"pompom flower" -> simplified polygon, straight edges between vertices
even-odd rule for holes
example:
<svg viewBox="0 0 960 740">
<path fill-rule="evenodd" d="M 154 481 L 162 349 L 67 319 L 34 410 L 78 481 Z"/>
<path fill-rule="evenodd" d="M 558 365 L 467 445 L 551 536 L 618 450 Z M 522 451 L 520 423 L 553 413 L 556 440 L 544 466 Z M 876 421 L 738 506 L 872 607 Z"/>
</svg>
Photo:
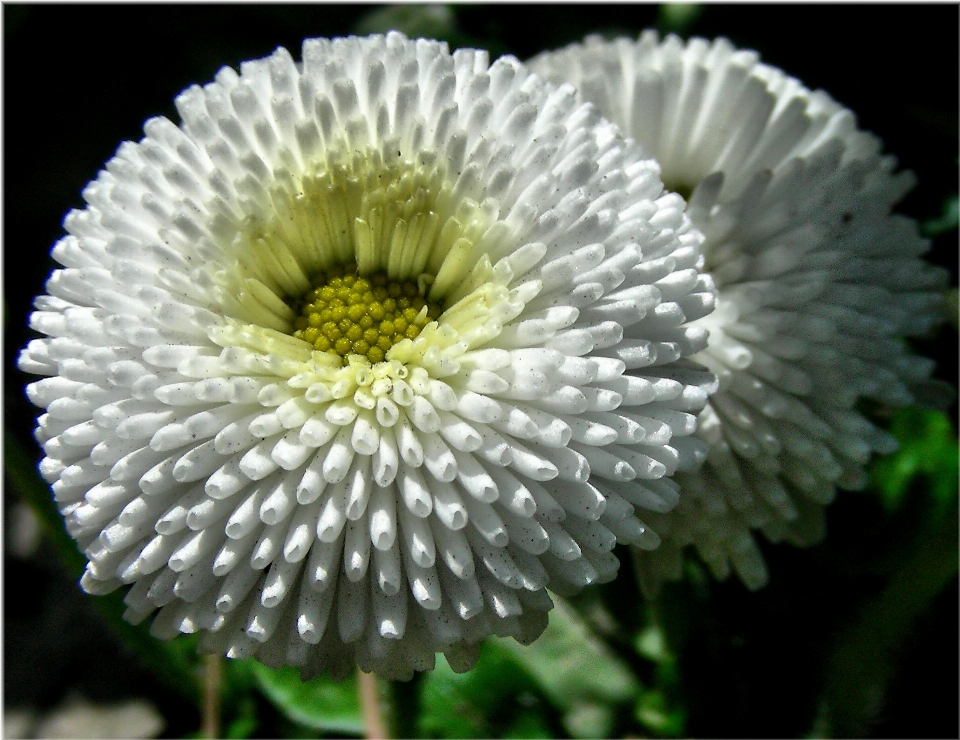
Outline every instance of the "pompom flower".
<svg viewBox="0 0 960 740">
<path fill-rule="evenodd" d="M 732 566 L 744 583 L 753 589 L 766 583 L 766 567 L 749 530 L 758 528 L 770 539 L 807 546 L 822 537 L 823 507 L 834 498 L 836 488 L 859 489 L 865 482 L 864 466 L 872 452 L 891 452 L 896 442 L 861 414 L 862 400 L 901 407 L 938 391 L 929 380 L 933 362 L 911 354 L 902 338 L 925 333 L 936 321 L 943 274 L 918 258 L 929 248 L 913 221 L 890 211 L 914 182 L 910 173 L 895 173 L 896 160 L 881 154 L 880 140 L 857 129 L 854 116 L 821 91 L 812 92 L 777 69 L 760 63 L 756 52 L 737 50 L 727 41 L 683 40 L 646 31 L 637 41 L 593 39 L 537 58 L 530 65 L 546 77 L 575 84 L 582 100 L 592 101 L 661 164 L 665 185 L 689 198 L 688 214 L 705 235 L 706 267 L 720 291 L 717 310 L 697 323 L 710 330 L 709 346 L 694 358 L 717 373 L 721 384 L 700 416 L 698 435 L 710 445 L 708 463 L 696 474 L 678 474 L 683 496 L 668 520 L 654 522 L 666 541 L 656 552 L 638 556 L 648 588 L 680 574 L 682 547 L 692 543 L 717 577 L 726 578 Z"/>
<path fill-rule="evenodd" d="M 200 650 L 301 666 L 303 677 L 361 669 L 400 679 L 430 668 L 439 651 L 460 671 L 476 662 L 479 640 L 492 633 L 530 642 L 543 630 L 552 603 L 545 587 L 563 594 L 614 576 L 616 539 L 654 548 L 659 538 L 635 515 L 635 507 L 666 512 L 677 500 L 676 486 L 665 477 L 702 459 L 703 446 L 690 435 L 716 377 L 683 359 L 706 347 L 706 330 L 689 324 L 710 312 L 716 299 L 681 197 L 663 192 L 656 165 L 568 87 L 553 88 L 508 57 L 488 66 L 486 53 L 392 35 L 304 42 L 302 64 L 285 51 L 220 72 L 212 84 L 187 89 L 175 102 L 184 123 L 150 119 L 140 144 L 125 143 L 84 194 L 88 207 L 69 214 L 53 256 L 59 263 L 30 322 L 43 335 L 21 353 L 20 368 L 49 377 L 27 387 L 31 400 L 45 409 L 36 432 L 46 454 L 40 468 L 89 564 L 80 584 L 94 594 L 129 584 L 127 618 L 137 623 L 159 609 L 150 629 L 158 637 L 201 631 Z"/>
</svg>

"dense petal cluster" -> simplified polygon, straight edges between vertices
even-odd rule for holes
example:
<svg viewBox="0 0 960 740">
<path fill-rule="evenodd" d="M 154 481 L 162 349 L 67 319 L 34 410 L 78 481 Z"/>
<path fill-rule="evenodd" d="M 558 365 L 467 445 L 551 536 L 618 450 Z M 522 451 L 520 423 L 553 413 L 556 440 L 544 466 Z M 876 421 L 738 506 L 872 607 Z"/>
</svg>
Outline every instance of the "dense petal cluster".
<svg viewBox="0 0 960 740">
<path fill-rule="evenodd" d="M 555 88 L 507 57 L 489 65 L 486 53 L 392 35 L 305 42 L 300 64 L 284 49 L 184 91 L 175 101 L 183 124 L 152 118 L 140 143 L 125 143 L 83 194 L 88 207 L 69 214 L 53 256 L 59 263 L 30 321 L 41 335 L 20 354 L 21 369 L 48 377 L 28 386 L 30 400 L 45 409 L 36 432 L 47 456 L 40 465 L 72 534 L 90 561 L 81 585 L 92 594 L 127 586 L 128 619 L 137 622 L 158 611 L 150 629 L 159 637 L 202 631 L 201 650 L 343 675 L 355 666 L 397 679 L 431 667 L 439 651 L 460 671 L 476 662 L 478 641 L 490 633 L 532 641 L 545 627 L 551 590 L 564 594 L 613 577 L 615 540 L 653 549 L 659 538 L 637 515 L 671 509 L 678 489 L 666 476 L 701 462 L 705 446 L 691 435 L 716 376 L 685 359 L 705 349 L 707 331 L 691 323 L 711 312 L 716 298 L 681 197 L 664 192 L 657 165 L 566 86 Z M 411 282 L 417 286 L 419 332 L 403 334 L 379 315 Z M 337 344 L 345 335 L 360 343 L 375 321 L 382 357 Z M 334 348 L 294 336 L 310 328 L 311 315 Z M 354 271 L 371 284 L 328 282 Z"/>
<path fill-rule="evenodd" d="M 700 416 L 698 436 L 711 445 L 707 463 L 698 474 L 677 475 L 684 494 L 679 507 L 660 523 L 668 536 L 657 552 L 640 556 L 649 586 L 680 575 L 681 548 L 692 543 L 717 576 L 726 578 L 731 566 L 750 588 L 766 582 L 766 568 L 749 530 L 758 528 L 770 539 L 809 545 L 822 535 L 822 507 L 833 499 L 836 487 L 856 489 L 864 484 L 864 465 L 873 452 L 891 452 L 895 441 L 861 414 L 863 400 L 900 407 L 938 392 L 929 379 L 933 362 L 911 354 L 902 338 L 927 332 L 936 319 L 944 275 L 918 258 L 929 248 L 912 221 L 890 211 L 912 184 L 911 173 L 895 172 L 896 160 L 882 154 L 879 139 L 858 130 L 853 114 L 820 91 L 812 92 L 780 71 L 759 62 L 756 52 L 735 49 L 728 41 L 682 40 L 646 32 L 637 41 L 593 39 L 532 60 L 534 70 L 553 80 L 574 83 L 582 100 L 592 101 L 661 163 L 665 185 L 689 198 L 688 214 L 704 233 L 706 266 L 719 290 L 718 310 L 698 323 L 710 330 L 709 347 L 695 358 L 719 374 L 720 387 Z"/>
</svg>

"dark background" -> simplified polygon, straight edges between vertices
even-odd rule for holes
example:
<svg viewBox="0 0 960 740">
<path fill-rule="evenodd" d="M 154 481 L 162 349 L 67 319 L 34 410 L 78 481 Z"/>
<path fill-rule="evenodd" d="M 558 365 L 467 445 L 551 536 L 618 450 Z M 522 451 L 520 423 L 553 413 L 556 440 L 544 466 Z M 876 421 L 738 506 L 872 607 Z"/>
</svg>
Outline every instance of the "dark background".
<svg viewBox="0 0 960 740">
<path fill-rule="evenodd" d="M 80 192 L 124 140 L 140 140 L 145 119 L 160 114 L 177 120 L 172 98 L 188 84 L 208 82 L 220 66 L 266 55 L 284 45 L 297 57 L 303 37 L 348 35 L 374 6 L 297 5 L 233 6 L 5 5 L 4 10 L 4 429 L 39 459 L 30 431 L 37 411 L 23 398 L 22 385 L 29 380 L 13 366 L 19 349 L 32 337 L 25 325 L 30 303 L 54 265 L 47 255 L 68 209 L 83 207 Z M 946 198 L 957 191 L 958 135 L 958 8 L 952 5 L 748 6 L 704 6 L 685 35 L 726 36 L 739 46 L 757 49 L 765 62 L 782 68 L 811 88 L 822 88 L 856 112 L 861 127 L 875 132 L 919 181 L 899 210 L 922 221 L 939 216 Z M 178 705 L 124 650 L 45 545 L 31 560 L 4 558 L 4 697 L 8 705 L 46 707 L 58 701 L 71 686 L 83 685 L 87 694 L 103 700 L 129 693 L 151 693 L 164 710 Z M 657 6 L 559 6 L 471 5 L 454 7 L 456 24 L 447 38 L 453 45 L 477 45 L 523 58 L 578 40 L 588 32 L 617 32 L 633 36 L 658 22 Z M 893 700 L 876 735 L 956 736 L 957 593 L 948 587 L 908 647 Z M 718 685 L 703 694 L 716 723 L 689 726 L 692 733 L 747 736 L 730 689 Z M 795 613 L 772 587 L 760 597 L 770 609 L 745 614 L 744 625 L 775 619 L 782 630 L 802 632 L 801 619 L 822 617 L 821 611 Z M 814 593 L 823 585 L 805 574 L 808 552 L 766 547 L 772 571 Z M 955 383 L 957 371 L 956 333 L 948 329 L 921 347 L 940 361 L 938 376 Z M 718 626 L 738 620 L 748 597 L 737 583 L 718 586 Z M 854 531 L 865 504 L 843 500 L 830 509 L 830 532 Z M 930 260 L 949 268 L 956 286 L 957 246 L 955 230 L 934 239 Z M 756 734 L 777 733 L 773 709 L 754 708 Z M 173 736 L 196 727 L 196 716 L 186 711 L 166 731 Z M 785 659 L 801 661 L 804 637 Z M 17 493 L 8 485 L 4 511 L 8 513 Z M 917 713 L 917 703 L 944 710 Z M 807 670 L 799 664 L 797 678 L 802 680 Z"/>
</svg>

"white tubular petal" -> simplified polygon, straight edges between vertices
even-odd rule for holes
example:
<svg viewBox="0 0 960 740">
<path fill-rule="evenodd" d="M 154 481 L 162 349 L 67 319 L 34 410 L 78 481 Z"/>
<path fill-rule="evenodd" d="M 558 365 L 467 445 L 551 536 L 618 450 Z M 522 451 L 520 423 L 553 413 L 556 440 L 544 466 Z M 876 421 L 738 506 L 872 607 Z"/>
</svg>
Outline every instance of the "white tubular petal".
<svg viewBox="0 0 960 740">
<path fill-rule="evenodd" d="M 407 411 L 410 419 L 419 430 L 427 434 L 435 433 L 441 429 L 441 421 L 436 411 L 427 399 L 418 395 L 414 397 Z"/>
<path fill-rule="evenodd" d="M 380 588 L 371 588 L 371 596 L 373 607 L 373 614 L 378 634 L 385 638 L 393 640 L 401 640 L 406 632 L 408 609 L 408 599 L 406 591 L 397 591 L 390 595 Z"/>
<path fill-rule="evenodd" d="M 367 584 L 354 582 L 347 578 L 341 578 L 337 584 L 337 623 L 340 633 L 340 639 L 347 643 L 352 642 L 361 636 L 367 620 Z"/>
<path fill-rule="evenodd" d="M 433 507 L 433 500 L 429 489 L 418 468 L 406 468 L 401 471 L 397 481 L 406 509 L 418 517 L 424 518 L 429 515 Z"/>
<path fill-rule="evenodd" d="M 368 410 L 359 415 L 354 425 L 351 440 L 353 448 L 358 454 L 365 455 L 373 455 L 378 448 L 380 441 L 379 426 L 373 416 Z"/>
<path fill-rule="evenodd" d="M 374 548 L 374 563 L 377 575 L 377 583 L 381 591 L 388 596 L 393 596 L 400 592 L 403 580 L 401 568 L 401 560 L 400 549 L 391 547 L 387 549 Z"/>
<path fill-rule="evenodd" d="M 509 539 L 506 528 L 501 519 L 490 505 L 468 497 L 463 500 L 468 513 L 468 520 L 470 525 L 467 529 L 474 529 L 482 535 L 484 539 L 497 547 L 505 547 Z"/>
<path fill-rule="evenodd" d="M 266 607 L 257 602 L 251 609 L 249 615 L 245 631 L 247 635 L 260 643 L 266 643 L 273 635 L 278 626 L 279 622 L 284 610 Z"/>
<path fill-rule="evenodd" d="M 300 506 L 294 514 L 283 547 L 283 556 L 286 561 L 293 563 L 300 562 L 307 554 L 313 544 L 321 505 L 319 501 L 306 506 Z"/>
<path fill-rule="evenodd" d="M 180 540 L 176 535 L 158 535 L 145 545 L 138 560 L 140 573 L 145 575 L 155 572 L 166 563 L 179 544 Z"/>
<path fill-rule="evenodd" d="M 515 513 L 520 516 L 529 517 L 536 512 L 536 503 L 528 488 L 516 477 L 510 474 L 506 469 L 491 469 L 491 474 L 496 484 L 499 494 L 497 501 L 502 508 Z"/>
<path fill-rule="evenodd" d="M 429 520 L 434 537 L 435 547 L 445 565 L 458 579 L 472 579 L 474 572 L 474 564 L 469 542 L 461 529 L 455 530 L 447 526 L 437 517 Z"/>
<path fill-rule="evenodd" d="M 342 552 L 342 539 L 338 539 L 331 543 L 316 540 L 311 547 L 307 562 L 305 574 L 311 588 L 318 592 L 324 592 L 335 582 L 340 566 L 340 560 Z"/>
<path fill-rule="evenodd" d="M 399 518 L 405 546 L 404 553 L 409 555 L 416 564 L 422 568 L 431 568 L 434 564 L 436 552 L 432 534 L 427 520 L 414 515 L 406 508 L 400 508 Z"/>
<path fill-rule="evenodd" d="M 289 476 L 281 476 L 278 483 L 268 493 L 259 508 L 259 517 L 264 524 L 273 525 L 285 520 L 295 509 L 297 502 L 295 494 L 295 479 Z"/>
<path fill-rule="evenodd" d="M 265 483 L 255 487 L 237 507 L 229 518 L 224 531 L 228 537 L 235 540 L 241 539 L 255 530 L 260 522 L 259 515 L 259 508 L 268 491 L 268 484 Z"/>
<path fill-rule="evenodd" d="M 254 531 L 239 540 L 227 539 L 214 559 L 212 571 L 217 577 L 222 577 L 232 572 L 235 567 L 250 554 L 259 537 L 258 533 Z"/>
<path fill-rule="evenodd" d="M 217 499 L 207 498 L 191 508 L 187 514 L 186 521 L 187 526 L 194 531 L 204 529 L 217 523 L 233 512 L 234 506 L 228 499 Z"/>
<path fill-rule="evenodd" d="M 263 440 L 246 452 L 240 460 L 240 471 L 253 481 L 263 479 L 280 468 L 271 456 L 271 452 L 279 440 L 279 435 Z M 176 477 L 176 467 L 173 473 Z"/>
<path fill-rule="evenodd" d="M 289 522 L 285 520 L 274 525 L 270 525 L 263 529 L 260 537 L 253 549 L 250 560 L 251 567 L 258 570 L 265 568 L 275 561 L 282 552 L 285 537 Z"/>
<path fill-rule="evenodd" d="M 458 467 L 457 479 L 464 490 L 477 500 L 489 503 L 496 500 L 499 495 L 498 488 L 485 467 L 484 467 L 473 458 L 466 455 L 454 455 L 457 457 Z"/>
<path fill-rule="evenodd" d="M 321 542 L 331 543 L 338 539 L 346 522 L 346 505 L 349 493 L 350 480 L 341 480 L 328 487 L 325 493 L 325 500 L 322 506 L 316 529 L 317 536 Z"/>
<path fill-rule="evenodd" d="M 308 643 L 315 645 L 319 643 L 325 633 L 332 607 L 335 600 L 308 587 L 306 582 L 301 587 L 297 610 L 297 631 L 301 638 Z"/>
<path fill-rule="evenodd" d="M 362 463 L 353 467 L 348 483 L 348 497 L 346 509 L 346 515 L 349 520 L 354 521 L 358 520 L 365 515 L 368 502 L 370 498 L 373 486 L 370 480 L 369 467 Z"/>
<path fill-rule="evenodd" d="M 520 571 L 524 592 L 518 596 L 524 603 L 526 595 L 534 595 L 533 602 L 542 602 L 542 597 L 546 596 L 544 588 L 549 581 L 549 576 L 539 557 L 519 548 L 510 548 L 511 556 Z"/>
<path fill-rule="evenodd" d="M 300 442 L 300 429 L 292 429 L 277 441 L 270 453 L 271 458 L 279 467 L 289 471 L 295 470 L 305 463 L 314 453 L 314 448 Z"/>
<path fill-rule="evenodd" d="M 216 531 L 212 529 L 205 529 L 190 536 L 169 558 L 168 565 L 174 571 L 178 573 L 182 572 L 199 562 L 201 558 L 223 541 Z"/>
<path fill-rule="evenodd" d="M 159 515 L 166 507 L 165 500 L 140 495 L 130 501 L 121 511 L 118 516 L 118 522 L 121 526 L 134 527 L 147 522 L 152 527 Z"/>
<path fill-rule="evenodd" d="M 261 602 L 262 606 L 273 609 L 283 602 L 292 589 L 297 583 L 299 577 L 300 561 L 289 562 L 283 558 L 274 562 L 268 570 L 261 593 Z"/>
<path fill-rule="evenodd" d="M 389 427 L 381 429 L 380 443 L 373 455 L 373 477 L 379 487 L 388 487 L 394 480 L 398 471 L 399 458 L 395 438 L 393 432 Z"/>
<path fill-rule="evenodd" d="M 346 531 L 344 546 L 344 567 L 347 578 L 354 582 L 360 581 L 366 574 L 370 557 L 371 543 L 367 522 L 365 519 L 349 520 Z"/>
<path fill-rule="evenodd" d="M 438 434 L 426 434 L 421 437 L 424 451 L 424 466 L 437 481 L 444 482 L 453 481 L 457 475 L 457 463 L 454 455 Z"/>
<path fill-rule="evenodd" d="M 391 400 L 385 396 L 381 396 L 377 399 L 376 414 L 377 420 L 382 427 L 387 428 L 394 426 L 399 419 L 400 413 L 396 404 Z"/>
<path fill-rule="evenodd" d="M 344 479 L 354 459 L 354 450 L 350 442 L 352 434 L 350 426 L 343 426 L 327 449 L 326 456 L 323 463 L 323 478 L 329 483 L 338 483 Z"/>
<path fill-rule="evenodd" d="M 328 442 L 336 435 L 339 430 L 336 425 L 332 424 L 324 419 L 320 414 L 316 414 L 306 421 L 300 430 L 300 441 L 305 445 L 315 448 L 323 447 Z"/>
<path fill-rule="evenodd" d="M 459 415 L 471 421 L 485 424 L 497 421 L 500 417 L 500 406 L 493 400 L 469 391 L 458 394 L 457 411 Z"/>
<path fill-rule="evenodd" d="M 467 511 L 461 497 L 453 486 L 440 484 L 431 486 L 431 492 L 433 496 L 433 510 L 440 521 L 448 528 L 452 530 L 459 530 L 466 526 L 467 520 Z"/>
<path fill-rule="evenodd" d="M 520 615 L 523 610 L 521 603 L 511 588 L 492 579 L 485 579 L 483 583 L 485 601 L 498 617 L 505 620 Z"/>
<path fill-rule="evenodd" d="M 324 455 L 319 453 L 314 456 L 309 464 L 305 469 L 297 488 L 297 501 L 302 505 L 308 505 L 319 498 L 328 485 L 322 474 L 322 470 L 325 459 Z"/>
<path fill-rule="evenodd" d="M 196 505 L 202 502 L 204 496 L 202 491 L 195 488 L 185 495 L 165 511 L 163 515 L 158 518 L 154 528 L 160 534 L 172 534 L 182 531 L 186 526 L 186 522 L 189 511 Z M 84 515 L 83 507 L 74 512 L 74 517 L 82 522 Z"/>
<path fill-rule="evenodd" d="M 508 509 L 500 509 L 500 515 L 507 529 L 510 543 L 523 550 L 533 555 L 542 555 L 549 547 L 549 536 L 543 528 L 534 518 L 521 516 Z"/>
<path fill-rule="evenodd" d="M 421 443 L 413 427 L 405 415 L 400 418 L 399 423 L 394 427 L 397 444 L 401 457 L 406 464 L 412 468 L 419 468 L 423 463 L 423 451 Z"/>
<path fill-rule="evenodd" d="M 440 584 L 436 572 L 433 568 L 424 568 L 417 564 L 408 550 L 403 550 L 403 560 L 410 592 L 421 607 L 428 610 L 434 610 L 439 609 L 442 600 Z"/>
<path fill-rule="evenodd" d="M 504 434 L 523 439 L 536 439 L 541 431 L 529 413 L 516 407 L 503 406 L 504 410 L 509 409 L 504 417 L 490 425 L 492 429 Z"/>
<path fill-rule="evenodd" d="M 370 515 L 370 530 L 372 543 L 377 550 L 386 551 L 392 549 L 396 535 L 396 487 L 374 488 L 368 508 Z"/>
</svg>

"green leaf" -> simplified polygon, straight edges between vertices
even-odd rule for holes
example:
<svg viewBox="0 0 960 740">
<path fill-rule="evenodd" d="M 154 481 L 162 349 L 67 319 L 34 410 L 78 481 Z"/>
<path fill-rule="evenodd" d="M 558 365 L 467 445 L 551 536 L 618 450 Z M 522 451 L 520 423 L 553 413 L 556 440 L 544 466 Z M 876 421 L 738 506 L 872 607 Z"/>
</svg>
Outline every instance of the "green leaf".
<svg viewBox="0 0 960 740">
<path fill-rule="evenodd" d="M 254 673 L 255 660 L 251 659 L 236 660 L 223 658 L 221 662 L 221 681 L 220 695 L 223 732 L 225 738 L 238 739 L 253 737 L 259 729 L 260 721 L 257 715 L 257 691 L 258 681 Z"/>
<path fill-rule="evenodd" d="M 655 664 L 653 673 L 653 686 L 640 694 L 635 705 L 635 718 L 653 735 L 675 737 L 685 735 L 686 714 L 678 698 L 681 679 L 676 657 L 671 648 L 664 626 L 663 603 L 659 601 L 645 602 L 646 626 L 635 635 L 633 643 L 636 653 Z"/>
<path fill-rule="evenodd" d="M 359 35 L 383 33 L 393 30 L 399 31 L 411 38 L 423 37 L 427 38 L 446 39 L 456 31 L 456 19 L 451 7 L 442 4 L 420 5 L 399 4 L 386 6 L 372 11 L 360 19 L 355 26 L 355 32 Z"/>
<path fill-rule="evenodd" d="M 667 647 L 665 635 L 658 624 L 652 623 L 642 630 L 636 637 L 634 644 L 636 652 L 640 655 L 655 663 L 662 663 L 673 658 Z"/>
<path fill-rule="evenodd" d="M 224 737 L 230 740 L 243 740 L 253 736 L 259 724 L 256 714 L 256 703 L 252 695 L 246 693 L 237 704 L 237 709 L 235 714 L 225 725 Z"/>
<path fill-rule="evenodd" d="M 556 711 L 539 691 L 533 677 L 521 667 L 500 641 L 487 640 L 481 648 L 481 656 L 475 668 L 463 674 L 455 673 L 443 657 L 438 656 L 435 670 L 424 676 L 421 694 L 420 736 L 454 738 L 493 737 L 554 737 L 548 717 Z"/>
<path fill-rule="evenodd" d="M 684 735 L 684 712 L 679 709 L 671 709 L 667 700 L 660 691 L 644 691 L 637 700 L 635 713 L 638 720 L 650 731 L 661 736 L 677 737 Z"/>
<path fill-rule="evenodd" d="M 944 233 L 957 229 L 960 218 L 960 205 L 958 205 L 958 195 L 953 195 L 948 197 L 944 204 L 942 213 L 939 217 L 927 220 L 922 223 L 920 229 L 923 235 L 929 237 L 937 236 Z"/>
<path fill-rule="evenodd" d="M 544 692 L 561 711 L 565 728 L 575 737 L 604 737 L 611 731 L 616 704 L 629 703 L 640 688 L 637 679 L 622 660 L 590 632 L 583 620 L 558 597 L 548 626 L 541 637 L 528 647 L 509 640 L 500 642 L 535 679 Z"/>
<path fill-rule="evenodd" d="M 957 497 L 958 481 L 958 467 L 960 460 L 956 435 L 949 419 L 944 413 L 915 408 L 906 408 L 898 411 L 891 423 L 890 430 L 900 443 L 900 450 L 892 455 L 876 459 L 871 468 L 871 477 L 877 489 L 881 492 L 885 506 L 891 511 L 898 510 L 915 479 L 921 476 L 929 480 L 929 491 L 940 507 L 944 506 Z"/>
<path fill-rule="evenodd" d="M 693 24 L 703 11 L 703 6 L 695 3 L 664 3 L 659 6 L 658 13 L 658 27 L 662 33 L 674 33 L 680 35 L 686 35 Z"/>
<path fill-rule="evenodd" d="M 363 735 L 364 727 L 357 691 L 356 678 L 352 677 L 337 683 L 325 676 L 306 682 L 301 681 L 298 668 L 292 667 L 273 669 L 254 661 L 251 665 L 259 687 L 266 697 L 289 719 L 311 729 L 348 734 Z"/>
</svg>

